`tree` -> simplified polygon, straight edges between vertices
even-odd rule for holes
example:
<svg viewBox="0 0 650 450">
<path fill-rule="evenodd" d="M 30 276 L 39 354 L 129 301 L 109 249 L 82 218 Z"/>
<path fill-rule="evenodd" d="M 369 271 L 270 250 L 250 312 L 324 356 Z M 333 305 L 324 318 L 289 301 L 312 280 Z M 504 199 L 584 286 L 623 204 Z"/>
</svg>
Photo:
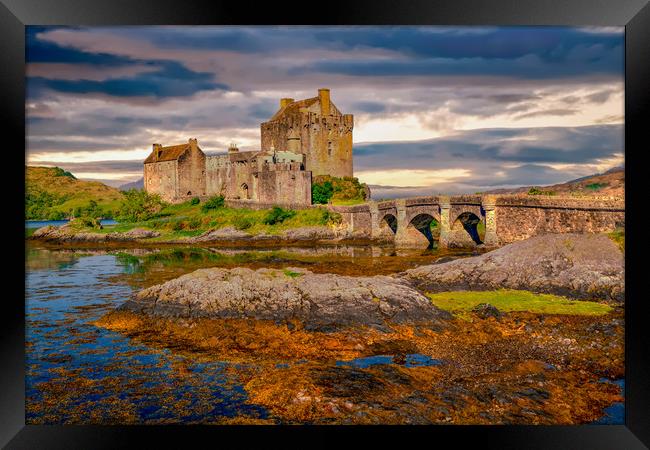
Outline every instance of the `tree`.
<svg viewBox="0 0 650 450">
<path fill-rule="evenodd" d="M 135 222 L 147 220 L 154 217 L 161 211 L 165 204 L 157 194 L 150 194 L 143 190 L 131 189 L 123 192 L 125 198 L 118 210 L 116 219 L 121 222 Z"/>
</svg>

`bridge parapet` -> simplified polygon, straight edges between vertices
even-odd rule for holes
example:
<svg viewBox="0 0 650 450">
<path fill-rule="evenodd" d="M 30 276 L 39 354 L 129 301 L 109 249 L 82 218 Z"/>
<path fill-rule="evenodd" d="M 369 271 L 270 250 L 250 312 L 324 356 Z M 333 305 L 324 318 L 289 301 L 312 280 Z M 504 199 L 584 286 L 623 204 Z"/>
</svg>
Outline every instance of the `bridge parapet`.
<svg viewBox="0 0 650 450">
<path fill-rule="evenodd" d="M 495 202 L 497 206 L 504 206 L 528 208 L 542 208 L 565 209 L 590 210 L 599 210 L 616 212 L 625 210 L 625 199 L 610 197 L 591 198 L 575 197 L 537 196 L 505 195 L 495 197 Z"/>
<path fill-rule="evenodd" d="M 606 197 L 592 198 L 561 196 L 497 195 L 459 195 L 449 196 L 437 195 L 368 203 L 351 206 L 329 206 L 331 210 L 341 213 L 350 232 L 365 233 L 370 237 L 387 237 L 392 236 L 397 245 L 422 245 L 423 234 L 431 242 L 432 237 L 429 225 L 434 219 L 439 225 L 439 246 L 470 246 L 482 243 L 488 246 L 497 246 L 545 233 L 590 232 L 600 232 L 611 231 L 625 224 L 625 203 L 623 198 Z M 483 236 L 478 240 L 477 228 L 482 223 L 485 229 Z"/>
</svg>

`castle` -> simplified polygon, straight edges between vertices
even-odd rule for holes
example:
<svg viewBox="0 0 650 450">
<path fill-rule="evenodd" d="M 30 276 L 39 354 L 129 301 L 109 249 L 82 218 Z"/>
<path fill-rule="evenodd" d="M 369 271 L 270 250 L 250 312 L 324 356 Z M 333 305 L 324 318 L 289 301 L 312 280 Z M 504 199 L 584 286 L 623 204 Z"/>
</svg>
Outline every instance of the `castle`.
<svg viewBox="0 0 650 450">
<path fill-rule="evenodd" d="M 226 154 L 206 155 L 200 148 L 196 139 L 189 139 L 188 143 L 164 147 L 159 144 L 153 144 L 153 150 L 144 162 L 144 187 L 147 192 L 159 194 L 165 201 L 176 203 L 195 197 L 222 195 L 227 199 L 237 199 L 255 203 L 301 205 L 311 205 L 312 176 L 327 175 L 338 177 L 352 177 L 352 140 L 353 118 L 352 114 L 342 114 L 331 101 L 329 89 L 319 89 L 316 97 L 295 101 L 289 97 L 281 99 L 279 109 L 270 120 L 261 124 L 261 149 L 257 151 L 240 151 L 233 143 Z"/>
</svg>

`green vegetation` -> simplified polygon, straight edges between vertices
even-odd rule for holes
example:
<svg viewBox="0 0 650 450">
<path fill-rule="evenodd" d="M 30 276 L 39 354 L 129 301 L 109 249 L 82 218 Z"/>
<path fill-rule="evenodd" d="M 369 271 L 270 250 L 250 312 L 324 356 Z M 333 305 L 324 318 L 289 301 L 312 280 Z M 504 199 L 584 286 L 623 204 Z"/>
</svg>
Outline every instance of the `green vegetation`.
<svg viewBox="0 0 650 450">
<path fill-rule="evenodd" d="M 295 278 L 299 277 L 303 275 L 302 273 L 292 271 L 288 269 L 284 269 L 283 272 L 286 276 L 293 278 Z"/>
<path fill-rule="evenodd" d="M 291 218 L 296 215 L 296 211 L 292 210 L 286 210 L 278 206 L 274 206 L 267 214 L 263 219 L 263 223 L 269 225 L 273 225 L 277 224 L 282 223 L 286 220 Z"/>
<path fill-rule="evenodd" d="M 159 231 L 162 236 L 150 240 L 153 242 L 198 235 L 210 230 L 230 227 L 247 232 L 252 235 L 263 233 L 270 234 L 279 234 L 288 229 L 309 226 L 327 226 L 340 224 L 342 219 L 341 215 L 323 208 L 313 208 L 294 210 L 289 210 L 277 207 L 272 209 L 256 210 L 241 208 L 231 208 L 226 206 L 216 207 L 222 202 L 217 199 L 209 204 L 215 204 L 214 208 L 204 210 L 204 206 L 210 201 L 202 202 L 197 205 L 193 205 L 191 200 L 178 204 L 169 204 L 163 203 L 158 211 L 147 215 L 146 219 L 126 221 L 118 218 L 119 224 L 106 226 L 97 232 L 103 233 L 112 232 L 124 232 L 134 228 L 141 228 Z M 146 193 L 140 192 L 140 197 L 134 197 L 134 201 L 145 197 Z"/>
<path fill-rule="evenodd" d="M 69 172 L 57 167 L 52 168 L 44 167 L 26 167 L 25 215 L 27 220 L 59 220 L 71 217 L 86 216 L 109 218 L 113 217 L 123 198 L 122 192 L 99 182 L 95 182 L 78 180 Z"/>
<path fill-rule="evenodd" d="M 466 314 L 481 303 L 488 303 L 503 312 L 522 311 L 544 314 L 589 315 L 603 315 L 613 310 L 610 306 L 596 302 L 572 300 L 559 296 L 548 294 L 538 294 L 527 291 L 517 290 L 503 290 L 489 291 L 461 291 L 434 293 L 427 294 L 433 304 L 440 308 L 462 316 Z"/>
<path fill-rule="evenodd" d="M 622 228 L 617 228 L 615 231 L 608 233 L 608 237 L 611 239 L 618 245 L 622 252 L 626 251 L 625 250 L 625 230 Z"/>
<path fill-rule="evenodd" d="M 312 204 L 328 204 L 332 197 L 334 192 L 332 183 L 330 181 L 326 181 L 321 183 L 314 183 L 312 186 Z"/>
<path fill-rule="evenodd" d="M 71 178 L 76 180 L 76 178 L 73 174 L 68 171 L 65 171 L 65 170 L 58 167 L 54 167 L 54 172 L 53 176 L 57 177 L 64 176 Z"/>
<path fill-rule="evenodd" d="M 198 197 L 194 197 L 190 202 L 191 205 L 196 205 L 200 203 L 200 199 Z"/>
<path fill-rule="evenodd" d="M 585 188 L 594 191 L 600 190 L 602 188 L 608 186 L 608 183 L 601 183 L 595 182 L 597 183 L 593 183 L 585 185 Z"/>
<path fill-rule="evenodd" d="M 157 194 L 149 194 L 143 190 L 131 189 L 124 192 L 124 200 L 121 204 L 117 213 L 117 220 L 121 222 L 139 222 L 151 219 L 157 215 L 161 211 L 165 204 Z"/>
<path fill-rule="evenodd" d="M 550 196 L 555 195 L 555 191 L 544 191 L 537 187 L 531 187 L 528 192 L 528 195 L 546 195 Z"/>
<path fill-rule="evenodd" d="M 89 228 L 99 230 L 103 228 L 100 222 L 97 218 L 86 216 L 88 217 L 76 217 L 69 222 L 68 226 L 75 229 L 80 230 Z"/>
<path fill-rule="evenodd" d="M 312 203 L 317 204 L 326 204 L 330 202 L 336 205 L 350 205 L 362 203 L 366 201 L 367 185 L 359 182 L 358 178 L 350 177 L 346 177 L 340 178 L 328 176 L 316 176 L 312 184 Z"/>
<path fill-rule="evenodd" d="M 207 200 L 202 206 L 201 209 L 203 212 L 207 212 L 211 210 L 222 208 L 225 206 L 225 199 L 223 195 L 216 195 Z M 194 203 L 191 204 L 194 205 Z"/>
</svg>

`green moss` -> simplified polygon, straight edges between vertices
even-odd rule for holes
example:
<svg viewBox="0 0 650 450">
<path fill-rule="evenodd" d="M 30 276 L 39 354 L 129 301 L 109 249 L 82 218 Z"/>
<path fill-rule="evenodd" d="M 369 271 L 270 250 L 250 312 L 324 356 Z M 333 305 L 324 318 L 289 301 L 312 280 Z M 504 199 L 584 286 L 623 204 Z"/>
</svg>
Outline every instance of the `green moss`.
<svg viewBox="0 0 650 450">
<path fill-rule="evenodd" d="M 295 278 L 299 277 L 303 275 L 302 273 L 292 271 L 288 269 L 284 269 L 283 272 L 286 276 L 293 278 Z"/>
<path fill-rule="evenodd" d="M 603 315 L 613 310 L 610 306 L 596 302 L 571 300 L 564 297 L 548 294 L 538 294 L 521 290 L 496 290 L 492 291 L 459 291 L 435 293 L 428 293 L 427 295 L 437 307 L 455 313 L 465 313 L 471 310 L 480 303 L 489 303 L 503 312 L 522 311 L 545 314 L 588 315 Z"/>
</svg>

